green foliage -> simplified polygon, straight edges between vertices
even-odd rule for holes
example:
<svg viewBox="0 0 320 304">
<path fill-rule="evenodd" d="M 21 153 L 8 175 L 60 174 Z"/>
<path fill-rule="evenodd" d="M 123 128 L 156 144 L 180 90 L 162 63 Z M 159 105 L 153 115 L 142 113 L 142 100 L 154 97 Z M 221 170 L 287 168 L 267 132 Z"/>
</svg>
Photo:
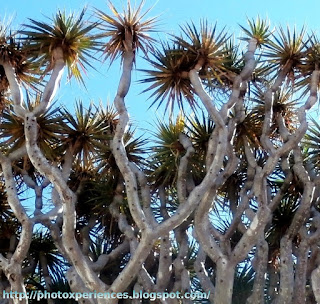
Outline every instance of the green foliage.
<svg viewBox="0 0 320 304">
<path fill-rule="evenodd" d="M 39 117 L 37 121 L 39 128 L 38 145 L 48 159 L 55 159 L 59 156 L 57 154 L 60 148 L 59 135 L 59 130 L 63 122 L 63 118 L 58 111 L 58 109 L 51 106 Z M 14 108 L 11 106 L 4 110 L 2 117 L 2 121 L 0 125 L 0 131 L 1 137 L 0 146 L 3 152 L 9 153 L 20 148 L 25 144 L 24 127 L 24 120 L 15 114 Z M 39 104 L 41 97 L 40 95 L 36 95 L 33 101 L 28 95 L 26 106 L 31 111 L 35 106 Z"/>
<path fill-rule="evenodd" d="M 33 239 L 30 246 L 30 256 L 32 257 L 32 261 L 35 263 L 34 272 L 31 276 L 40 276 L 40 282 L 43 278 L 43 271 L 46 266 L 50 274 L 54 279 L 59 280 L 63 275 L 67 267 L 67 264 L 62 254 L 58 250 L 51 237 L 49 232 L 38 231 L 34 234 Z M 45 260 L 47 264 L 43 266 L 42 262 Z"/>
<path fill-rule="evenodd" d="M 64 59 L 68 67 L 69 73 L 69 77 L 73 76 L 84 84 L 81 70 L 85 71 L 85 66 L 92 66 L 91 61 L 95 58 L 91 55 L 91 51 L 96 49 L 97 45 L 95 36 L 90 33 L 97 25 L 97 23 L 93 23 L 89 25 L 84 21 L 85 10 L 84 8 L 78 16 L 73 13 L 68 15 L 65 11 L 59 11 L 48 23 L 44 22 L 40 22 L 30 18 L 30 24 L 25 25 L 26 29 L 20 32 L 23 36 L 22 40 L 25 40 L 25 48 L 28 54 L 36 58 L 39 58 L 40 64 L 47 64 L 47 70 L 50 70 L 53 66 L 53 52 L 58 48 L 62 49 Z"/>
<path fill-rule="evenodd" d="M 83 164 L 83 166 L 89 170 L 93 167 L 93 163 L 98 150 L 101 149 L 103 142 L 106 142 L 112 138 L 108 134 L 108 127 L 109 129 L 108 121 L 104 121 L 97 113 L 97 111 L 91 103 L 88 109 L 84 108 L 82 101 L 79 101 L 76 106 L 74 114 L 66 109 L 61 111 L 61 116 L 65 118 L 65 123 L 61 126 L 61 130 L 62 142 L 64 146 L 64 150 L 70 149 L 74 155 L 77 155 L 77 162 Z"/>
<path fill-rule="evenodd" d="M 199 64 L 201 77 L 209 84 L 213 82 L 221 83 L 225 79 L 231 78 L 226 69 L 226 62 L 230 63 L 230 51 L 224 48 L 227 38 L 227 34 L 223 31 L 217 33 L 216 25 L 214 26 L 209 25 L 207 21 L 201 21 L 199 31 L 193 23 L 189 24 L 181 28 L 183 33 L 186 38 L 182 37 L 174 36 L 172 45 L 168 43 L 162 43 L 162 49 L 157 50 L 153 55 L 155 60 L 147 59 L 153 66 L 153 70 L 142 70 L 149 76 L 141 81 L 143 83 L 153 83 L 142 92 L 153 90 L 151 97 L 156 97 L 152 104 L 159 102 L 158 108 L 166 99 L 166 109 L 170 108 L 173 113 L 175 101 L 179 108 L 183 110 L 183 102 L 186 101 L 193 110 L 197 104 L 194 95 L 194 90 L 190 82 L 188 75 L 189 71 Z"/>
<path fill-rule="evenodd" d="M 304 144 L 305 142 L 305 152 L 306 158 L 309 162 L 316 170 L 318 172 L 320 168 L 320 124 L 313 118 L 311 118 L 311 122 L 307 135 L 306 133 Z"/>
<path fill-rule="evenodd" d="M 304 39 L 305 33 L 305 28 L 302 28 L 298 34 L 295 28 L 292 32 L 288 26 L 286 30 L 280 26 L 277 30 L 277 32 L 273 34 L 273 39 L 266 46 L 267 50 L 263 55 L 268 58 L 269 67 L 271 72 L 277 70 L 280 66 L 287 75 L 290 81 L 294 81 L 297 73 L 299 73 L 302 67 L 303 59 L 305 55 L 306 47 L 306 40 Z"/>
<path fill-rule="evenodd" d="M 227 40 L 227 33 L 223 31 L 217 33 L 217 25 L 210 25 L 207 20 L 202 20 L 200 23 L 200 27 L 199 31 L 193 22 L 181 28 L 182 32 L 185 37 L 179 37 L 175 36 L 174 40 L 176 44 L 186 51 L 187 56 L 191 57 L 193 62 L 191 68 L 197 64 L 201 66 L 200 72 L 206 79 L 215 78 L 220 82 L 220 75 L 227 72 L 224 66 L 226 51 L 223 47 Z"/>
<path fill-rule="evenodd" d="M 170 121 L 169 124 L 159 121 L 158 120 L 157 131 L 154 136 L 159 139 L 155 141 L 155 146 L 151 148 L 153 152 L 152 159 L 150 163 L 150 177 L 154 182 L 156 187 L 160 185 L 171 185 L 175 184 L 177 177 L 177 168 L 179 163 L 179 159 L 184 155 L 185 151 L 182 145 L 179 141 L 179 134 L 183 132 L 185 123 L 183 117 L 178 117 L 176 122 Z"/>
<path fill-rule="evenodd" d="M 24 86 L 29 87 L 33 87 L 37 82 L 37 76 L 40 70 L 37 64 L 30 59 L 29 53 L 26 49 L 24 44 L 20 40 L 16 33 L 10 30 L 11 22 L 0 21 L 0 61 L 8 61 L 13 67 L 17 76 Z M 4 66 L 0 65 L 0 106 L 1 110 L 10 102 L 7 98 L 6 94 L 9 87 L 9 83 L 3 67 Z"/>
<path fill-rule="evenodd" d="M 232 301 L 233 304 L 245 304 L 247 299 L 251 294 L 253 288 L 254 278 L 254 271 L 252 267 L 251 267 L 249 263 L 247 263 L 242 266 L 236 268 L 235 277 L 233 291 L 233 296 L 234 294 Z"/>
<path fill-rule="evenodd" d="M 156 50 L 153 54 L 154 60 L 148 58 L 148 60 L 152 65 L 154 67 L 150 70 L 141 70 L 150 76 L 140 81 L 143 83 L 152 83 L 148 88 L 143 91 L 143 93 L 151 90 L 154 92 L 149 96 L 155 98 L 151 106 L 158 102 L 158 109 L 166 99 L 166 111 L 169 107 L 171 113 L 173 112 L 175 103 L 176 101 L 179 108 L 183 109 L 183 102 L 186 101 L 191 108 L 195 108 L 194 90 L 191 85 L 187 73 L 191 66 L 194 62 L 185 54 L 184 49 L 177 45 L 172 46 L 168 43 L 164 43 L 161 50 Z"/>
<path fill-rule="evenodd" d="M 270 42 L 269 37 L 272 33 L 273 32 L 269 30 L 270 24 L 269 20 L 264 20 L 257 16 L 256 20 L 252 19 L 252 20 L 248 19 L 247 21 L 249 26 L 249 29 L 246 28 L 240 25 L 240 26 L 244 32 L 248 37 L 249 38 L 242 38 L 243 40 L 248 41 L 251 39 L 255 39 L 257 42 L 258 46 L 262 47 L 261 46 L 269 43 Z"/>
<path fill-rule="evenodd" d="M 98 37 L 109 38 L 109 41 L 103 45 L 103 50 L 106 59 L 110 59 L 110 65 L 118 57 L 122 55 L 127 50 L 133 50 L 134 52 L 140 49 L 147 58 L 149 51 L 153 51 L 156 40 L 149 36 L 149 33 L 155 30 L 156 17 L 151 18 L 144 20 L 144 18 L 150 9 L 143 13 L 141 12 L 145 1 L 141 1 L 137 8 L 133 8 L 130 3 L 130 1 L 127 2 L 127 6 L 122 14 L 118 12 L 113 4 L 109 0 L 109 7 L 114 15 L 110 15 L 102 11 L 97 9 L 96 13 L 100 21 L 99 25 L 101 33 Z"/>
</svg>

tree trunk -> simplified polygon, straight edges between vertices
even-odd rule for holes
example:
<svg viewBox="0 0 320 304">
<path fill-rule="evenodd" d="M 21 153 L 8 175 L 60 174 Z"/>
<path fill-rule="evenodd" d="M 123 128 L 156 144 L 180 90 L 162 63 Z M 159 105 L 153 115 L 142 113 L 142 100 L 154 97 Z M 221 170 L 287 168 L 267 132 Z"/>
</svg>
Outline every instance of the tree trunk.
<svg viewBox="0 0 320 304">
<path fill-rule="evenodd" d="M 233 289 L 235 270 L 235 266 L 230 263 L 226 258 L 222 258 L 217 261 L 216 268 L 216 283 L 215 288 L 214 303 L 217 304 L 232 304 L 232 299 Z"/>
</svg>

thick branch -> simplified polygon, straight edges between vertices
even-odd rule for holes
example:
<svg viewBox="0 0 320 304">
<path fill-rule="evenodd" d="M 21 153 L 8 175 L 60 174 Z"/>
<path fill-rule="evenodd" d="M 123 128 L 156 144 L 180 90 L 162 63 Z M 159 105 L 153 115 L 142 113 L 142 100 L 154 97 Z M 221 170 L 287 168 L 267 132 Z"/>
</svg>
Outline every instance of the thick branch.
<svg viewBox="0 0 320 304">
<path fill-rule="evenodd" d="M 63 228 L 62 237 L 65 249 L 76 270 L 83 279 L 87 287 L 93 290 L 101 291 L 105 289 L 105 286 L 95 273 L 91 269 L 89 262 L 82 253 L 80 248 L 76 240 L 74 231 L 76 218 L 75 217 L 75 208 L 76 196 L 68 187 L 61 172 L 55 167 L 51 165 L 43 155 L 37 144 L 37 122 L 35 116 L 31 113 L 25 116 L 25 129 L 26 145 L 28 154 L 32 163 L 39 172 L 48 178 L 57 190 L 63 202 Z"/>
<path fill-rule="evenodd" d="M 53 56 L 54 64 L 51 76 L 44 90 L 41 102 L 33 111 L 34 115 L 38 117 L 40 115 L 46 111 L 58 90 L 61 79 L 64 71 L 65 63 L 63 56 L 63 51 L 61 48 L 57 48 L 53 50 Z"/>
</svg>

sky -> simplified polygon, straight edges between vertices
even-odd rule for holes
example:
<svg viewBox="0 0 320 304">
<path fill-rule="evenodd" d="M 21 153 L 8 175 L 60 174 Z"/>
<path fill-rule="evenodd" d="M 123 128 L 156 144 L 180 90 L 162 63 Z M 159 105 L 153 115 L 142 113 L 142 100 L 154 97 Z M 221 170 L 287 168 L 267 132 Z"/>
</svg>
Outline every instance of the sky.
<svg viewBox="0 0 320 304">
<path fill-rule="evenodd" d="M 159 33 L 151 35 L 158 40 L 169 38 L 166 33 L 179 35 L 179 25 L 183 25 L 192 20 L 196 24 L 204 18 L 213 23 L 217 22 L 219 29 L 225 27 L 228 32 L 237 38 L 241 36 L 241 31 L 238 24 L 245 25 L 247 18 L 265 17 L 269 18 L 273 26 L 280 25 L 293 27 L 295 25 L 300 29 L 304 24 L 309 29 L 317 32 L 320 27 L 319 12 L 320 3 L 316 0 L 305 0 L 302 6 L 300 1 L 294 0 L 271 0 L 267 1 L 247 0 L 226 0 L 222 1 L 210 0 L 161 0 L 156 1 L 146 0 L 144 8 L 154 6 L 147 17 L 159 16 Z M 106 61 L 105 63 L 95 63 L 97 71 L 90 69 L 85 79 L 87 86 L 87 91 L 74 81 L 67 83 L 65 78 L 62 82 L 61 88 L 57 97 L 57 102 L 72 108 L 75 100 L 81 99 L 85 104 L 93 100 L 98 105 L 100 100 L 105 104 L 112 101 L 115 94 L 120 74 L 120 62 L 115 62 L 111 68 Z M 88 15 L 92 14 L 94 7 L 106 12 L 110 13 L 106 0 L 68 0 L 57 0 L 53 1 L 45 0 L 11 0 L 2 2 L 0 9 L 0 20 L 13 16 L 13 27 L 17 28 L 19 24 L 28 23 L 28 18 L 39 20 L 45 20 L 45 16 L 52 17 L 58 8 L 79 12 L 84 6 L 88 7 Z M 149 94 L 140 94 L 145 87 L 137 81 L 143 77 L 140 71 L 134 71 L 132 89 L 126 101 L 134 126 L 146 129 L 150 128 L 150 123 L 155 120 L 154 116 L 163 117 L 162 111 L 156 112 L 155 108 L 148 109 L 152 101 L 148 99 Z M 113 0 L 113 4 L 120 10 L 126 4 L 126 0 Z M 137 69 L 149 68 L 142 59 L 137 61 Z"/>
</svg>

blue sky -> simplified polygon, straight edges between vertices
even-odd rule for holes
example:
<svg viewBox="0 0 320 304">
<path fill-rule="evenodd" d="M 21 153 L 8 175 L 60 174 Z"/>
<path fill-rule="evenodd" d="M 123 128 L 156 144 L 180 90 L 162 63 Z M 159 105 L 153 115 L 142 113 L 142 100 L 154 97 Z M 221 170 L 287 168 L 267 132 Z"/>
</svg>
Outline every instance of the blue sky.
<svg viewBox="0 0 320 304">
<path fill-rule="evenodd" d="M 206 18 L 213 23 L 217 22 L 220 28 L 226 27 L 228 33 L 234 33 L 235 37 L 242 36 L 238 24 L 246 25 L 246 17 L 253 18 L 259 15 L 263 17 L 268 17 L 273 25 L 296 25 L 299 29 L 302 25 L 307 24 L 308 29 L 317 31 L 320 26 L 318 14 L 320 6 L 319 2 L 315 0 L 307 0 L 303 2 L 295 0 L 271 0 L 267 1 L 245 0 L 226 0 L 222 1 L 210 0 L 160 0 L 156 1 L 146 0 L 145 8 L 155 5 L 148 16 L 160 15 L 160 24 L 159 29 L 165 32 L 178 34 L 180 26 L 191 20 L 196 23 L 202 18 Z M 14 16 L 13 26 L 28 22 L 27 18 L 42 20 L 47 16 L 51 17 L 59 8 L 74 11 L 80 11 L 86 4 L 88 8 L 88 14 L 92 13 L 92 7 L 109 12 L 106 0 L 72 0 L 68 1 L 62 0 L 51 1 L 45 0 L 11 0 L 2 2 L 0 9 L 0 18 Z M 58 96 L 58 102 L 68 105 L 72 105 L 75 99 L 82 99 L 85 103 L 93 99 L 97 105 L 100 98 L 105 104 L 108 98 L 111 102 L 116 91 L 120 62 L 116 62 L 114 66 L 108 69 L 108 63 L 96 65 L 98 72 L 91 70 L 85 78 L 88 90 L 86 91 L 74 82 L 68 84 L 62 83 L 60 92 Z M 145 88 L 134 80 L 131 92 L 127 99 L 127 103 L 134 125 L 145 128 L 149 127 L 147 123 L 153 121 L 155 109 L 147 110 L 151 102 L 147 100 L 148 95 L 138 94 Z M 114 0 L 113 4 L 120 9 L 127 1 Z M 135 80 L 141 79 L 142 74 L 136 71 L 132 73 Z M 154 35 L 156 39 L 169 37 L 162 33 Z M 139 60 L 137 68 L 146 68 L 145 63 Z M 159 112 L 157 116 L 163 116 Z M 300 5 L 305 3 L 308 5 Z"/>
</svg>

